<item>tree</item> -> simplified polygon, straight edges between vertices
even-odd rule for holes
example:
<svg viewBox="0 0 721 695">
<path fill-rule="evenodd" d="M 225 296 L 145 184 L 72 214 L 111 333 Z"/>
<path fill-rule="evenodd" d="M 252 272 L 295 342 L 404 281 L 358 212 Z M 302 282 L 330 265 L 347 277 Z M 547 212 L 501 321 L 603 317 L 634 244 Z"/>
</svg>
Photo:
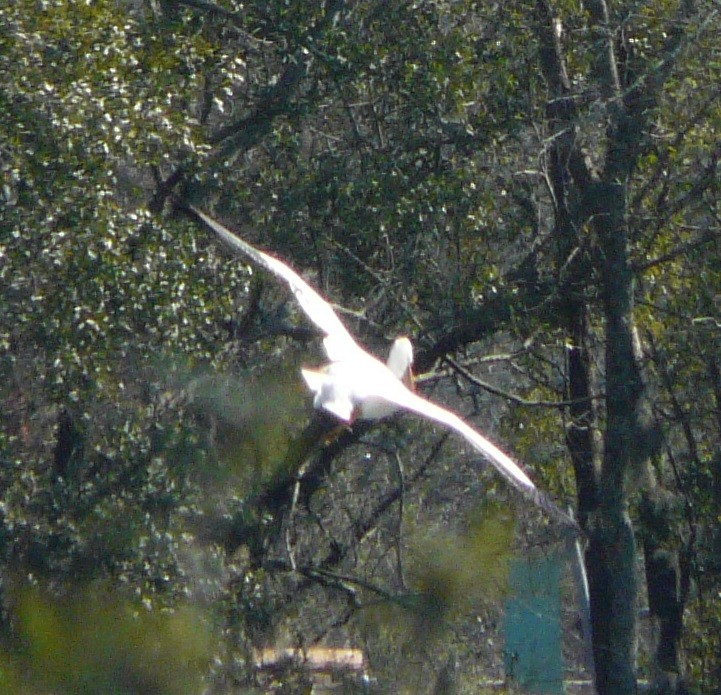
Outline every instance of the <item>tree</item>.
<svg viewBox="0 0 721 695">
<path fill-rule="evenodd" d="M 583 29 L 592 39 L 585 61 L 590 79 L 582 83 L 582 90 L 600 95 L 592 104 L 604 112 L 603 131 L 589 161 L 579 116 L 581 95 L 573 91 L 574 78 L 552 6 L 538 3 L 541 66 L 549 88 L 550 134 L 558 139 L 551 146 L 549 177 L 554 203 L 556 235 L 565 254 L 559 259 L 573 278 L 572 255 L 580 250 L 582 257 L 575 265 L 585 275 L 595 278 L 602 303 L 605 399 L 603 457 L 598 466 L 588 427 L 594 421 L 584 413 L 578 423 L 583 429 L 575 463 L 579 488 L 579 507 L 589 530 L 588 568 L 591 590 L 597 687 L 602 694 L 635 691 L 636 554 L 633 530 L 627 512 L 628 486 L 662 449 L 658 422 L 652 420 L 638 331 L 633 253 L 648 252 L 633 205 L 634 197 L 646 197 L 663 173 L 644 170 L 641 165 L 655 149 L 652 138 L 663 94 L 676 71 L 683 72 L 679 59 L 694 41 L 704 41 L 706 25 L 715 16 L 704 4 L 681 3 L 679 7 L 636 24 L 628 16 L 612 12 L 604 2 L 588 3 Z M 585 351 L 588 316 L 585 307 L 571 300 L 569 339 L 574 350 Z M 571 388 L 575 396 L 590 397 L 589 359 L 577 358 Z M 657 554 L 646 558 L 651 610 L 657 612 L 655 584 L 668 572 Z M 678 660 L 661 657 L 672 645 L 659 646 L 660 669 L 679 672 Z M 644 51 L 626 53 L 629 43 L 647 45 L 654 38 L 659 49 L 652 57 Z M 654 23 L 663 21 L 663 39 L 653 37 Z M 698 195 L 713 184 L 704 174 Z M 672 601 L 664 601 L 666 610 L 679 614 Z M 589 288 L 588 282 L 582 279 L 581 291 Z M 663 217 L 663 208 L 652 213 Z M 685 138 L 677 132 L 677 144 Z M 639 31 L 644 40 L 633 37 Z"/>
<path fill-rule="evenodd" d="M 428 650 L 423 679 L 457 658 L 469 665 L 484 622 L 462 620 L 469 610 L 490 618 L 491 609 L 460 600 L 476 562 L 505 564 L 509 513 L 490 510 L 507 497 L 450 442 L 406 421 L 345 434 L 316 453 L 295 374 L 312 339 L 271 284 L 252 277 L 171 209 L 174 195 L 200 205 L 301 269 L 313 269 L 319 288 L 342 307 L 363 342 L 373 347 L 401 331 L 416 338 L 420 373 L 439 367 L 422 385 L 463 414 L 480 415 L 561 499 L 576 490 L 579 520 L 587 532 L 598 691 L 627 693 L 636 687 L 637 554 L 643 551 L 649 607 L 660 626 L 654 674 L 659 687 L 687 669 L 700 685 L 717 662 L 716 614 L 702 603 L 719 585 L 715 533 L 719 396 L 717 354 L 719 54 L 713 38 L 719 19 L 712 3 L 690 1 L 643 6 L 519 1 L 499 7 L 467 2 L 247 3 L 199 1 L 82 4 L 68 1 L 49 8 L 25 1 L 1 11 L 0 163 L 4 178 L 0 247 L 0 325 L 5 383 L 2 558 L 17 577 L 40 576 L 56 588 L 82 579 L 128 585 L 153 606 L 177 606 L 181 596 L 214 595 L 213 609 L 235 651 L 278 634 L 293 642 L 325 638 L 335 630 L 366 638 L 380 676 L 398 684 L 404 632 L 414 638 L 448 619 L 464 636 Z M 441 531 L 446 562 L 428 562 L 431 530 Z M 363 622 L 379 600 L 393 619 Z M 11 601 L 4 595 L 5 636 L 12 642 Z M 396 608 L 417 608 L 415 624 L 397 620 Z M 226 678 L 253 679 L 230 658 Z M 486 518 L 478 520 L 479 497 L 487 501 Z M 474 687 L 470 668 L 456 673 Z M 525 531 L 542 525 L 526 517 Z M 476 543 L 482 529 L 490 546 Z"/>
</svg>

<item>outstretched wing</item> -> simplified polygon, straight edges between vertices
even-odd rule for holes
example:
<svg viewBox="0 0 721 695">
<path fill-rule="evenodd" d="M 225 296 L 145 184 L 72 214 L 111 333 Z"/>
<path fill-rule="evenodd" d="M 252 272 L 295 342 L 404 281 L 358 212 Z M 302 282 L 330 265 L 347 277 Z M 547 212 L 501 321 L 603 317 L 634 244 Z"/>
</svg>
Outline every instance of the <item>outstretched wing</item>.
<svg viewBox="0 0 721 695">
<path fill-rule="evenodd" d="M 402 396 L 403 403 L 397 403 L 404 408 L 450 427 L 470 442 L 473 447 L 487 458 L 501 473 L 508 480 L 516 487 L 526 491 L 535 490 L 536 486 L 517 464 L 504 452 L 470 426 L 456 414 L 411 392 Z"/>
<path fill-rule="evenodd" d="M 197 217 L 231 246 L 245 255 L 251 260 L 286 281 L 307 316 L 325 334 L 324 345 L 330 359 L 346 369 L 351 365 L 352 373 L 346 376 L 344 396 L 351 406 L 356 395 L 359 401 L 385 401 L 445 425 L 460 434 L 479 452 L 494 465 L 507 481 L 522 492 L 525 496 L 563 522 L 577 530 L 577 524 L 565 514 L 543 493 L 539 490 L 517 464 L 506 454 L 453 413 L 413 393 L 386 367 L 359 347 L 328 303 L 292 269 L 279 260 L 257 249 L 196 208 L 187 206 Z M 318 391 L 322 385 L 320 381 L 316 385 Z"/>
<path fill-rule="evenodd" d="M 523 493 L 525 497 L 560 521 L 578 532 L 578 524 L 556 506 L 547 495 L 539 490 L 514 460 L 464 421 L 456 414 L 412 392 L 398 382 L 386 381 L 377 395 L 405 409 L 447 426 L 461 435 L 499 471 L 506 481 Z"/>
<path fill-rule="evenodd" d="M 325 335 L 324 345 L 329 358 L 333 361 L 346 359 L 355 351 L 361 350 L 327 301 L 325 300 L 293 270 L 280 260 L 257 249 L 195 207 L 187 207 L 208 227 L 216 233 L 233 248 L 241 252 L 254 262 L 286 281 L 301 307 L 308 317 Z"/>
</svg>

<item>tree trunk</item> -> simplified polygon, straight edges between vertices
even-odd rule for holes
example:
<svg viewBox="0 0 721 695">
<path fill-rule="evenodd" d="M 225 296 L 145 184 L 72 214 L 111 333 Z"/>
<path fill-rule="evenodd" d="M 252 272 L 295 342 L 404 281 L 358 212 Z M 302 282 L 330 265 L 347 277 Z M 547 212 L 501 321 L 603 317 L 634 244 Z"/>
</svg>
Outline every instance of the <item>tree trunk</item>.
<svg viewBox="0 0 721 695">
<path fill-rule="evenodd" d="M 592 408 L 574 407 L 566 440 L 574 463 L 579 501 L 579 519 L 588 533 L 587 568 L 590 593 L 597 692 L 604 695 L 636 692 L 635 657 L 637 597 L 635 534 L 628 514 L 627 477 L 644 469 L 659 439 L 651 425 L 641 372 L 640 351 L 636 349 L 634 317 L 634 278 L 629 259 L 628 190 L 650 120 L 683 30 L 671 31 L 665 48 L 670 62 L 651 74 L 647 82 L 621 85 L 613 36 L 606 0 L 589 0 L 585 5 L 588 15 L 590 69 L 586 77 L 586 89 L 597 94 L 605 113 L 606 131 L 602 146 L 594 145 L 597 165 L 592 166 L 582 147 L 578 94 L 572 88 L 565 59 L 562 27 L 550 0 L 537 0 L 536 11 L 540 65 L 549 90 L 546 117 L 549 139 L 548 177 L 555 211 L 554 234 L 558 257 L 558 292 L 567 298 L 563 327 L 571 344 L 568 363 L 569 395 L 574 403 L 590 396 L 590 366 L 584 360 L 585 312 L 590 311 L 580 303 L 596 288 L 602 300 L 605 361 L 602 377 L 605 391 L 605 415 L 602 460 L 599 464 L 591 431 L 599 424 Z M 679 8 L 680 15 L 690 12 L 690 2 Z"/>
</svg>

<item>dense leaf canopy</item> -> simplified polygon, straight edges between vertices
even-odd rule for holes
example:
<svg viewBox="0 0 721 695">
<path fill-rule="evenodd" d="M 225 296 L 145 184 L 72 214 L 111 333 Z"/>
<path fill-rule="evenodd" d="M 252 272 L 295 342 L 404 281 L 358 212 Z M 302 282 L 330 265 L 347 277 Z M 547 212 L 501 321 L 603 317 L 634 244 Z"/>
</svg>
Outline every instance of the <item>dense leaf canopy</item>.
<svg viewBox="0 0 721 695">
<path fill-rule="evenodd" d="M 0 8 L 0 541 L 0 683 L 15 692 L 197 692 L 259 687 L 251 656 L 253 647 L 354 644 L 363 649 L 381 691 L 440 691 L 445 677 L 466 693 L 504 675 L 497 627 L 511 558 L 559 550 L 554 523 L 530 511 L 457 440 L 407 417 L 333 434 L 312 413 L 297 368 L 320 360 L 318 340 L 282 287 L 231 255 L 181 212 L 183 202 L 195 204 L 302 271 L 332 302 L 360 342 L 379 354 L 401 332 L 416 342 L 420 389 L 505 445 L 559 503 L 574 505 L 587 537 L 597 687 L 601 693 L 629 692 L 637 676 L 711 692 L 719 678 L 720 576 L 721 290 L 719 183 L 721 58 L 718 5 L 704 0 L 646 3 L 436 0 L 303 3 L 187 0 L 18 0 Z M 569 674 L 581 663 L 580 641 L 570 619 L 563 635 Z M 633 651 L 639 628 L 637 594 L 658 630 Z M 577 606 L 570 588 L 563 604 Z"/>
</svg>

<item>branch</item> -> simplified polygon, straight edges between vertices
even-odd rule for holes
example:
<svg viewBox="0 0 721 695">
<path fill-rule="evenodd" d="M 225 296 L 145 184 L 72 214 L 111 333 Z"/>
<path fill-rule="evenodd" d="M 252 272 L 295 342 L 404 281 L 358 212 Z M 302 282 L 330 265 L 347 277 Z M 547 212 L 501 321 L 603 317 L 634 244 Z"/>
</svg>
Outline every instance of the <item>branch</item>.
<svg viewBox="0 0 721 695">
<path fill-rule="evenodd" d="M 312 52 L 303 47 L 290 58 L 287 66 L 279 79 L 252 112 L 233 123 L 222 128 L 208 139 L 210 143 L 215 145 L 224 144 L 213 158 L 221 159 L 240 149 L 246 149 L 272 130 L 274 118 L 289 113 L 291 101 L 302 78 L 306 74 L 312 59 Z M 344 0 L 329 0 L 326 5 L 326 10 L 322 18 L 307 33 L 301 44 L 312 44 L 333 21 L 344 7 Z"/>
<path fill-rule="evenodd" d="M 290 112 L 292 99 L 310 64 L 312 53 L 303 47 L 289 59 L 288 64 L 278 81 L 267 91 L 265 96 L 250 112 L 235 122 L 222 128 L 208 138 L 208 143 L 217 147 L 215 151 L 206 161 L 207 165 L 223 160 L 239 150 L 246 150 L 255 145 L 272 130 L 275 119 Z M 160 211 L 173 188 L 183 181 L 189 181 L 195 171 L 182 164 L 163 181 L 158 181 L 157 191 L 149 204 L 149 209 L 156 212 Z M 325 14 L 306 34 L 302 42 L 312 44 L 333 21 L 342 10 L 345 4 L 344 0 L 327 0 Z M 177 0 L 181 4 L 208 12 L 232 21 L 235 29 L 239 28 L 237 23 L 242 23 L 238 14 L 226 10 L 205 0 Z M 245 32 L 249 38 L 255 38 Z"/>
<path fill-rule="evenodd" d="M 702 171 L 691 183 L 690 188 L 675 200 L 664 206 L 660 198 L 656 201 L 655 209 L 663 213 L 655 216 L 655 229 L 650 235 L 649 244 L 656 238 L 665 224 L 681 211 L 694 202 L 700 200 L 705 192 L 718 183 L 718 164 L 721 157 L 721 144 L 717 144 L 710 154 L 708 163 L 702 167 Z M 647 267 L 657 265 L 664 260 L 670 260 L 678 254 L 674 251 L 670 251 L 670 257 L 666 259 L 667 254 L 654 261 L 649 261 Z M 706 232 L 698 241 L 705 243 Z M 639 233 L 649 226 L 648 224 L 640 228 Z M 712 237 L 717 236 L 712 233 Z"/>
<path fill-rule="evenodd" d="M 337 565 L 376 527 L 379 520 L 385 513 L 401 496 L 414 483 L 424 476 L 427 470 L 436 458 L 451 433 L 445 432 L 436 442 L 429 453 L 419 467 L 410 475 L 405 478 L 403 485 L 399 485 L 384 496 L 364 520 L 355 524 L 352 540 L 344 544 L 335 544 L 318 566 L 324 570 Z"/>
<path fill-rule="evenodd" d="M 637 163 L 642 141 L 648 130 L 648 123 L 656 109 L 662 90 L 671 74 L 682 48 L 693 39 L 686 28 L 696 7 L 695 0 L 681 0 L 676 16 L 672 22 L 661 52 L 663 57 L 655 67 L 642 76 L 621 95 L 621 99 L 610 103 L 610 112 L 609 139 L 604 177 L 606 184 L 612 186 L 627 180 Z M 713 10 L 701 24 L 695 36 L 699 35 L 718 13 Z"/>
<path fill-rule="evenodd" d="M 539 282 L 528 268 L 523 277 L 529 281 L 524 283 L 520 277 L 516 279 L 512 290 L 500 291 L 489 298 L 481 305 L 468 312 L 462 321 L 447 332 L 430 347 L 419 350 L 415 360 L 415 367 L 419 373 L 429 372 L 437 361 L 469 344 L 477 342 L 492 335 L 505 327 L 517 314 L 540 311 L 549 316 L 555 315 L 558 307 L 558 297 L 557 288 L 552 284 Z"/>
<path fill-rule="evenodd" d="M 701 470 L 702 466 L 696 441 L 690 421 L 676 395 L 673 381 L 665 357 L 658 348 L 652 332 L 648 330 L 646 334 L 651 350 L 651 358 L 658 371 L 670 402 L 676 422 L 681 426 L 688 449 L 689 454 L 697 470 Z"/>
<path fill-rule="evenodd" d="M 690 251 L 695 250 L 710 243 L 715 242 L 719 239 L 719 232 L 718 228 L 706 228 L 697 237 L 687 242 L 679 244 L 664 254 L 660 256 L 642 263 L 633 263 L 632 268 L 634 272 L 640 273 L 673 260 L 680 256 L 684 255 Z"/>
<path fill-rule="evenodd" d="M 592 34 L 597 40 L 591 43 L 600 47 L 590 71 L 600 83 L 602 98 L 611 99 L 618 97 L 621 91 L 614 42 L 614 32 L 611 32 L 608 6 L 606 0 L 586 0 L 585 5 L 590 17 Z"/>
<path fill-rule="evenodd" d="M 479 379 L 450 357 L 445 357 L 444 361 L 451 365 L 455 371 L 462 375 L 465 379 L 474 385 L 488 392 L 501 397 L 515 404 L 526 407 L 537 407 L 564 408 L 573 405 L 588 403 L 594 400 L 603 400 L 603 395 L 591 396 L 586 398 L 571 400 L 528 400 L 502 390 L 487 383 Z"/>
<path fill-rule="evenodd" d="M 671 30 L 667 33 L 667 37 L 661 52 L 664 57 L 659 61 L 655 68 L 640 77 L 624 94 L 624 101 L 629 109 L 635 109 L 643 102 L 648 104 L 648 100 L 652 100 L 655 106 L 662 89 L 676 64 L 676 60 L 681 50 L 700 35 L 718 14 L 717 10 L 712 11 L 700 24 L 697 32 L 692 36 L 685 28 L 697 6 L 695 0 L 681 0 L 675 19 L 671 22 Z"/>
<path fill-rule="evenodd" d="M 721 93 L 721 86 L 709 94 L 693 116 L 687 119 L 669 142 L 666 148 L 657 148 L 658 160 L 654 173 L 643 182 L 635 193 L 629 206 L 629 210 L 638 211 L 641 207 L 645 198 L 673 166 L 670 161 L 671 153 L 680 150 L 688 135 L 705 119 L 709 118 L 710 113 L 716 109 Z M 662 208 L 671 182 L 671 178 L 667 178 L 662 185 L 662 189 L 656 198 L 654 209 Z M 635 224 L 635 235 L 640 235 L 649 227 L 654 218 L 650 216 L 647 221 Z"/>
<path fill-rule="evenodd" d="M 550 97 L 546 105 L 546 114 L 551 126 L 552 144 L 550 148 L 554 162 L 553 193 L 554 205 L 557 215 L 565 205 L 564 176 L 565 170 L 569 171 L 580 190 L 587 188 L 592 182 L 591 170 L 578 144 L 577 137 L 578 106 L 585 100 L 571 94 L 571 86 L 561 45 L 562 27 L 548 0 L 538 0 L 536 4 L 536 33 L 540 42 L 539 59 L 542 72 L 549 89 Z"/>
<path fill-rule="evenodd" d="M 209 14 L 216 15 L 229 20 L 239 27 L 242 26 L 242 17 L 237 13 L 228 10 L 206 0 L 175 0 L 176 4 L 185 6 L 201 10 Z"/>
</svg>

